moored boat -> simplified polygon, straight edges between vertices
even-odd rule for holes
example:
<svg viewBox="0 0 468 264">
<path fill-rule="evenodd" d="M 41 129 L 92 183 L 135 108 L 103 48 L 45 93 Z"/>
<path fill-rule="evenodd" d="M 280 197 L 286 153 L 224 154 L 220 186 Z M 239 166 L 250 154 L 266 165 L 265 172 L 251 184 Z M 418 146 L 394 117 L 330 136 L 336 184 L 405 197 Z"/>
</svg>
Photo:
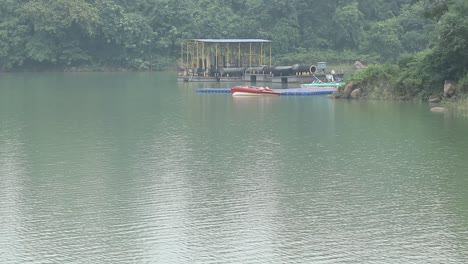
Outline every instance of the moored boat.
<svg viewBox="0 0 468 264">
<path fill-rule="evenodd" d="M 346 84 L 343 82 L 323 82 L 313 81 L 312 83 L 306 84 L 301 84 L 301 88 L 315 88 L 335 90 L 340 86 Z"/>
<path fill-rule="evenodd" d="M 234 96 L 251 96 L 270 95 L 280 95 L 280 92 L 274 90 L 268 87 L 264 87 L 246 86 L 235 86 L 231 88 L 231 94 Z"/>
</svg>

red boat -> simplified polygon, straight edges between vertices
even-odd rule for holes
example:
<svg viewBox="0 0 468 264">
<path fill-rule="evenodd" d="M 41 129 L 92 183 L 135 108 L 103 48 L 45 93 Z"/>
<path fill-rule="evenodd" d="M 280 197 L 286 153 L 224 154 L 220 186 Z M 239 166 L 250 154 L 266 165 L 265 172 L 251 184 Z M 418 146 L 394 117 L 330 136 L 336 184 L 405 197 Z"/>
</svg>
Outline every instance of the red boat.
<svg viewBox="0 0 468 264">
<path fill-rule="evenodd" d="M 280 93 L 268 87 L 264 87 L 246 86 L 235 86 L 231 88 L 231 94 L 234 96 L 250 96 L 269 95 L 280 95 Z"/>
</svg>

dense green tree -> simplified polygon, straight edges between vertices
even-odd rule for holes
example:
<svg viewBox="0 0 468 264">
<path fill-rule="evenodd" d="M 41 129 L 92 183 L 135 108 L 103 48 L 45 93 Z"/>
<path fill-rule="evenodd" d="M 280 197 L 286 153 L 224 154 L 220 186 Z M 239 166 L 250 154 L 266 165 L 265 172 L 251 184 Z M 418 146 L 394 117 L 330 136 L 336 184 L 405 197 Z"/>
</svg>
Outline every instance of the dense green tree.
<svg viewBox="0 0 468 264">
<path fill-rule="evenodd" d="M 150 63 L 148 59 L 154 44 L 155 38 L 157 35 L 150 26 L 147 18 L 138 13 L 130 13 L 125 11 L 123 7 L 117 4 L 113 1 L 106 0 L 102 0 L 97 3 L 99 12 L 100 22 L 99 30 L 100 34 L 94 38 L 93 46 L 97 48 L 93 52 L 97 58 L 103 61 L 107 61 L 114 65 L 130 66 L 136 68 L 144 68 Z"/>
<path fill-rule="evenodd" d="M 384 62 L 386 60 L 395 62 L 399 55 L 402 51 L 402 47 L 400 39 L 403 29 L 399 24 L 397 18 L 387 19 L 387 20 L 375 23 L 371 25 L 369 31 L 365 32 L 361 46 L 362 52 L 379 55 Z"/>
<path fill-rule="evenodd" d="M 414 0 L 414 2 L 419 2 L 423 4 L 425 8 L 424 13 L 425 16 L 432 19 L 437 20 L 446 12 L 451 4 L 453 4 L 453 0 Z"/>
<path fill-rule="evenodd" d="M 367 92 L 371 92 L 381 98 L 382 91 L 389 91 L 392 98 L 422 98 L 426 99 L 435 94 L 441 94 L 443 82 L 447 80 L 453 80 L 458 82 L 458 91 L 467 91 L 468 83 L 468 20 L 464 17 L 468 12 L 468 4 L 467 0 L 428 1 L 416 1 L 415 5 L 405 7 L 401 15 L 393 19 L 399 23 L 400 27 L 407 31 L 405 34 L 413 34 L 412 39 L 408 41 L 412 46 L 405 49 L 416 49 L 415 45 L 420 42 L 424 51 L 401 57 L 395 72 L 390 75 L 381 74 L 391 68 L 371 67 L 352 77 L 353 80 L 358 81 L 359 85 L 364 84 L 363 89 Z M 421 16 L 410 16 L 416 13 L 423 13 L 429 18 L 437 22 L 434 30 L 430 29 L 432 25 L 421 19 Z M 419 36 L 421 29 L 432 34 L 427 48 L 425 37 Z M 405 43 L 404 36 L 401 43 Z M 386 46 L 383 50 L 389 51 Z"/>
<path fill-rule="evenodd" d="M 0 67 L 5 70 L 21 67 L 64 67 L 94 65 L 130 67 L 138 70 L 162 66 L 162 61 L 175 62 L 180 52 L 181 40 L 193 38 L 261 38 L 274 40 L 273 51 L 277 56 L 296 54 L 321 54 L 329 58 L 347 57 L 343 61 L 349 61 L 354 54 L 361 53 L 358 57 L 379 57 L 381 61 L 396 61 L 400 54 L 413 54 L 428 47 L 430 33 L 435 22 L 443 19 L 445 13 L 452 12 L 449 7 L 458 0 L 330 0 L 326 1 L 316 0 L 222 0 L 218 1 L 202 0 L 0 0 Z M 441 59 L 445 54 L 441 48 L 435 50 Z M 420 14 L 432 15 L 430 20 Z"/>
<path fill-rule="evenodd" d="M 29 28 L 30 37 L 25 45 L 25 49 L 28 59 L 40 63 L 50 64 L 51 65 L 60 64 L 70 65 L 77 62 L 88 61 L 90 58 L 83 49 L 83 42 L 95 33 L 98 20 L 98 13 L 96 8 L 83 0 L 33 0 L 26 3 L 19 8 L 21 18 Z"/>
<path fill-rule="evenodd" d="M 358 47 L 359 43 L 359 38 L 361 37 L 363 30 L 363 13 L 359 10 L 357 0 L 348 5 L 342 6 L 337 8 L 335 14 L 335 20 L 337 25 L 336 30 L 336 35 L 335 40 L 337 48 L 345 48 L 354 49 Z"/>
<path fill-rule="evenodd" d="M 414 53 L 419 51 L 428 47 L 429 41 L 429 36 L 428 32 L 431 32 L 433 29 L 433 25 L 428 19 L 423 16 L 425 9 L 421 2 L 413 5 L 405 5 L 402 7 L 402 11 L 398 19 L 399 23 L 402 28 L 403 32 L 401 36 L 401 42 L 403 49 L 405 53 Z"/>
<path fill-rule="evenodd" d="M 19 2 L 12 0 L 0 0 L 0 69 L 9 70 L 15 67 L 22 66 L 26 58 L 24 48 L 29 36 L 28 27 L 23 24 L 18 18 L 18 14 Z"/>
<path fill-rule="evenodd" d="M 155 41 L 153 44 L 153 50 L 158 53 L 167 54 L 174 56 L 179 52 L 180 44 L 182 40 L 196 37 L 198 35 L 194 33 L 195 29 L 194 18 L 194 2 L 191 0 L 154 0 L 149 2 L 152 4 L 147 4 L 148 8 L 145 9 L 143 13 L 148 18 L 150 27 L 155 31 Z"/>
<path fill-rule="evenodd" d="M 432 41 L 433 48 L 431 57 L 435 72 L 440 80 L 447 79 L 458 79 L 462 78 L 467 74 L 468 66 L 468 21 L 466 18 L 466 14 L 468 14 L 468 1 L 464 0 L 453 0 L 452 4 L 450 4 L 447 11 L 441 16 Z"/>
<path fill-rule="evenodd" d="M 337 9 L 353 2 L 353 0 L 340 0 L 320 1 L 316 0 L 312 1 L 308 0 L 295 0 L 294 3 L 298 11 L 298 20 L 300 36 L 303 44 L 302 46 L 306 48 L 323 49 L 333 49 L 339 46 L 343 46 L 338 43 L 341 39 L 337 38 L 337 32 L 342 29 L 336 26 L 340 22 L 336 20 L 337 16 L 335 15 Z"/>
</svg>

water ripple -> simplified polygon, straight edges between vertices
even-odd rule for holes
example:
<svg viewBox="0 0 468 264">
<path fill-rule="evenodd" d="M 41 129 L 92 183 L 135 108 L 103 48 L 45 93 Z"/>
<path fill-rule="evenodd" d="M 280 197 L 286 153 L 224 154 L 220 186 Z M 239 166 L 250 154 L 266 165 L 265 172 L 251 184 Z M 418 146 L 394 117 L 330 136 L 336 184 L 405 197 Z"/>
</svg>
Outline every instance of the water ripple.
<svg viewBox="0 0 468 264">
<path fill-rule="evenodd" d="M 176 89 L 154 89 L 128 81 L 129 87 L 123 82 L 112 88 L 78 90 L 41 87 L 34 104 L 18 111 L 15 105 L 0 114 L 0 229 L 0 263 L 19 263 L 467 263 L 468 230 L 466 165 L 467 150 L 463 135 L 456 132 L 467 126 L 456 120 L 447 120 L 440 126 L 416 106 L 357 104 L 320 98 L 251 98 L 244 101 L 221 95 L 205 96 L 187 92 L 183 83 Z"/>
</svg>

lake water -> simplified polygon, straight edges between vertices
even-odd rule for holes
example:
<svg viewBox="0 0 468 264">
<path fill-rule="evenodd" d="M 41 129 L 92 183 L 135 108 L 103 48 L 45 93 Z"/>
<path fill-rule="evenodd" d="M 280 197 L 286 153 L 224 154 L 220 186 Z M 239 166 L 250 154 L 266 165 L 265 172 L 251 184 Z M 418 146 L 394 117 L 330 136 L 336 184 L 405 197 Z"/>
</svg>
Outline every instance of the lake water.
<svg viewBox="0 0 468 264">
<path fill-rule="evenodd" d="M 228 94 L 197 94 L 194 89 L 201 87 L 229 87 L 234 84 L 177 83 L 174 73 L 31 73 L 0 75 L 0 263 L 468 263 L 468 120 L 462 117 L 431 113 L 427 104 L 391 102 L 361 102 L 329 99 L 325 96 L 233 98 Z"/>
</svg>

